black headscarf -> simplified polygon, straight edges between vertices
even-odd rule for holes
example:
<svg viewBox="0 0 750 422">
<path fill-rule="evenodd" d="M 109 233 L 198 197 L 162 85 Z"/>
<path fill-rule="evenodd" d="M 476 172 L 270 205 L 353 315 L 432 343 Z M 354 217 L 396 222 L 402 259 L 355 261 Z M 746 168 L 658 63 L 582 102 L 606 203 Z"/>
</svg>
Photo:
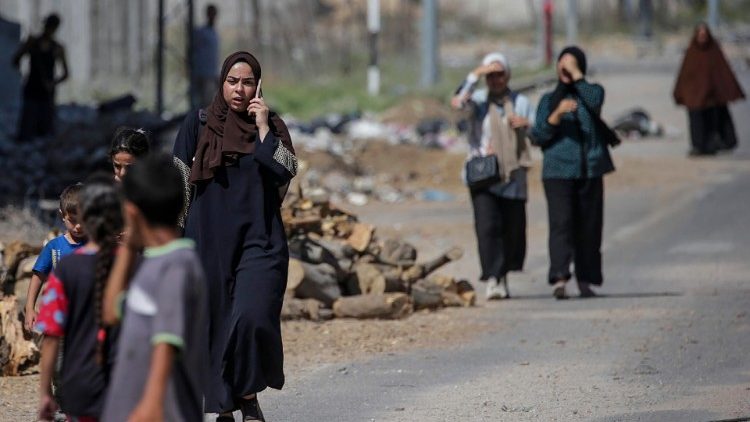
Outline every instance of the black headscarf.
<svg viewBox="0 0 750 422">
<path fill-rule="evenodd" d="M 556 109 L 559 103 L 567 96 L 575 92 L 573 84 L 566 84 L 559 80 L 558 81 L 557 85 L 551 96 L 551 110 Z M 563 49 L 558 56 L 557 61 L 558 63 L 565 54 L 570 54 L 575 57 L 579 68 L 585 76 L 587 69 L 587 62 L 585 54 L 582 49 L 576 46 L 568 46 Z"/>
</svg>

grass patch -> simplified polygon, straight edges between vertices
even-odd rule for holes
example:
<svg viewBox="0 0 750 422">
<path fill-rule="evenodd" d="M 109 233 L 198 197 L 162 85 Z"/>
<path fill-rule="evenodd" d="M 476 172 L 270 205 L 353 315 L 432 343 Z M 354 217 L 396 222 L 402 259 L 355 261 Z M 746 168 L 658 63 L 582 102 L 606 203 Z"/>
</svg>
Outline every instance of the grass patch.
<svg viewBox="0 0 750 422">
<path fill-rule="evenodd" d="M 337 77 L 323 76 L 299 82 L 279 79 L 264 85 L 264 95 L 273 109 L 281 113 L 288 114 L 304 120 L 325 115 L 329 113 L 344 113 L 357 110 L 365 112 L 380 112 L 398 103 L 406 97 L 429 97 L 448 103 L 450 97 L 458 85 L 471 69 L 467 67 L 442 67 L 438 84 L 428 88 L 420 87 L 420 64 L 418 59 L 398 59 L 390 58 L 381 66 L 381 93 L 376 96 L 369 96 L 366 87 L 366 67 L 362 65 L 353 66 L 351 74 Z M 547 68 L 514 68 L 513 75 L 514 81 L 541 75 L 551 70 Z"/>
</svg>

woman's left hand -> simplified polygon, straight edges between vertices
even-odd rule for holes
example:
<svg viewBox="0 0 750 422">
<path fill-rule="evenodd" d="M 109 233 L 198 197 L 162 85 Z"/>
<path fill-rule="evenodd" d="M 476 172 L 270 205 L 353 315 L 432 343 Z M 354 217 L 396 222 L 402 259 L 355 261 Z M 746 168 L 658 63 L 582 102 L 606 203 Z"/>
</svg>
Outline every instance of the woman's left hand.
<svg viewBox="0 0 750 422">
<path fill-rule="evenodd" d="M 512 116 L 509 118 L 509 122 L 512 128 L 515 129 L 524 128 L 529 126 L 529 122 L 526 118 L 519 116 Z"/>
<path fill-rule="evenodd" d="M 264 139 L 265 135 L 268 131 L 269 127 L 268 119 L 269 115 L 269 109 L 265 103 L 263 97 L 256 97 L 251 100 L 248 106 L 247 110 L 249 115 L 255 115 L 255 121 L 258 128 L 261 141 Z"/>
</svg>

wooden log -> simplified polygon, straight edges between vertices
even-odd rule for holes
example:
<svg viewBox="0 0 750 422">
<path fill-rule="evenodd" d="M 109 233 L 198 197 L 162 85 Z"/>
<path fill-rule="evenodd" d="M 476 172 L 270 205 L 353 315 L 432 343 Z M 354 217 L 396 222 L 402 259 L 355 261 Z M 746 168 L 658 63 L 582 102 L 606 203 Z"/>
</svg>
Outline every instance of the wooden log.
<svg viewBox="0 0 750 422">
<path fill-rule="evenodd" d="M 417 249 L 412 245 L 403 241 L 395 239 L 385 239 L 379 247 L 377 252 L 378 260 L 383 263 L 398 266 L 412 266 L 416 262 L 417 256 Z"/>
<path fill-rule="evenodd" d="M 456 281 L 453 277 L 442 274 L 438 274 L 432 273 L 428 278 L 428 280 L 442 287 L 444 291 L 446 291 L 454 293 L 458 293 L 458 285 Z"/>
<path fill-rule="evenodd" d="M 362 262 L 354 265 L 354 273 L 355 273 L 360 294 L 380 294 L 385 293 L 386 287 L 386 282 L 385 277 L 378 268 L 378 267 L 371 263 Z"/>
<path fill-rule="evenodd" d="M 27 257 L 20 261 L 17 267 L 15 279 L 17 281 L 23 278 L 31 277 L 33 274 L 33 268 L 39 255 L 33 255 L 28 257 Z"/>
<path fill-rule="evenodd" d="M 28 294 L 28 288 L 30 283 L 31 277 L 26 277 L 15 280 L 14 292 L 13 293 L 15 296 L 18 303 L 18 309 L 24 309 L 26 301 Z M 39 301 L 37 301 L 37 306 L 39 306 Z"/>
<path fill-rule="evenodd" d="M 3 251 L 3 276 L 0 280 L 0 295 L 13 295 L 14 285 L 19 264 L 26 258 L 40 253 L 42 247 L 36 246 L 32 246 L 27 243 L 19 241 L 13 241 L 6 245 Z"/>
<path fill-rule="evenodd" d="M 317 243 L 326 249 L 335 256 L 337 260 L 341 261 L 346 260 L 350 260 L 358 255 L 358 253 L 353 247 L 344 241 L 337 240 L 333 239 L 319 238 L 313 240 Z"/>
<path fill-rule="evenodd" d="M 306 319 L 316 321 L 328 319 L 332 318 L 332 312 L 328 309 L 324 309 L 324 304 L 318 300 L 312 299 L 299 299 L 287 296 L 284 299 L 281 312 L 281 320 L 293 320 Z"/>
<path fill-rule="evenodd" d="M 15 295 L 9 295 L 0 299 L 0 375 L 7 376 L 14 376 L 30 374 L 38 372 L 38 366 L 40 355 L 39 349 L 34 342 L 24 336 L 23 322 L 17 306 Z"/>
<path fill-rule="evenodd" d="M 466 291 L 459 294 L 461 297 L 464 303 L 467 307 L 475 306 L 476 300 L 476 292 L 474 291 Z"/>
<path fill-rule="evenodd" d="M 339 286 L 336 269 L 330 265 L 325 263 L 317 264 L 307 263 L 294 258 L 290 258 L 287 285 L 287 295 L 302 299 L 315 299 L 321 301 L 327 307 L 332 306 L 333 302 L 341 296 L 341 290 Z"/>
<path fill-rule="evenodd" d="M 446 307 L 460 307 L 469 306 L 465 302 L 463 297 L 456 293 L 451 291 L 443 290 L 441 293 L 442 301 L 442 305 Z"/>
<path fill-rule="evenodd" d="M 306 233 L 311 232 L 322 233 L 322 221 L 320 217 L 314 215 L 312 216 L 308 216 L 298 217 L 296 216 L 284 221 L 285 229 L 288 235 L 301 232 Z"/>
<path fill-rule="evenodd" d="M 457 289 L 457 293 L 461 296 L 466 306 L 474 306 L 476 302 L 476 293 L 472 285 L 467 280 L 463 279 L 456 282 Z"/>
<path fill-rule="evenodd" d="M 345 281 L 348 276 L 350 262 L 341 262 L 328 248 L 324 246 L 317 240 L 313 240 L 310 236 L 304 235 L 298 235 L 291 238 L 288 243 L 290 254 L 301 261 L 313 264 L 327 264 L 333 267 L 336 271 L 337 275 L 337 279 L 340 283 Z"/>
<path fill-rule="evenodd" d="M 363 252 L 367 250 L 372 240 L 374 232 L 374 226 L 362 223 L 355 223 L 351 233 L 346 242 L 358 252 Z"/>
<path fill-rule="evenodd" d="M 458 280 L 456 283 L 456 291 L 460 294 L 465 292 L 474 291 L 474 287 L 467 280 L 463 279 L 462 280 Z"/>
<path fill-rule="evenodd" d="M 32 255 L 38 255 L 41 250 L 41 247 L 36 247 L 24 242 L 15 240 L 6 245 L 3 251 L 4 267 L 15 270 L 19 262 L 25 258 Z"/>
<path fill-rule="evenodd" d="M 354 228 L 357 223 L 343 216 L 339 216 L 341 217 L 336 217 L 326 220 L 326 227 L 331 227 L 325 230 L 324 229 L 324 234 L 334 237 L 344 239 L 349 238 L 353 234 Z"/>
<path fill-rule="evenodd" d="M 402 276 L 402 280 L 408 284 L 413 283 L 420 279 L 424 278 L 428 275 L 447 263 L 460 259 L 463 255 L 463 249 L 459 247 L 454 247 L 432 260 L 422 264 L 415 265 L 405 270 Z"/>
<path fill-rule="evenodd" d="M 399 267 L 390 267 L 385 269 L 381 268 L 381 272 L 382 272 L 385 278 L 385 292 L 408 292 L 408 286 L 402 281 L 401 276 L 403 272 L 403 269 Z"/>
<path fill-rule="evenodd" d="M 442 287 L 425 279 L 421 279 L 412 285 L 411 296 L 415 310 L 428 309 L 437 309 L 443 305 L 443 298 L 442 294 L 444 290 Z"/>
<path fill-rule="evenodd" d="M 412 304 L 409 296 L 403 293 L 386 293 L 382 294 L 360 295 L 340 298 L 333 304 L 333 312 L 336 317 L 343 318 L 351 318 L 366 319 L 370 318 L 389 319 L 399 319 L 408 316 L 412 311 Z"/>
</svg>

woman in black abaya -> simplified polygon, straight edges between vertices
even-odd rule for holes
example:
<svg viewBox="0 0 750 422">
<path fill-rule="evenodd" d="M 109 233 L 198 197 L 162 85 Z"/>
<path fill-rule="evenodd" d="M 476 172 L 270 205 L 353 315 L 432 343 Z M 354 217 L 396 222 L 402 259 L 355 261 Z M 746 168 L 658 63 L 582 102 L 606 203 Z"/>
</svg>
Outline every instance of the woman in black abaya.
<svg viewBox="0 0 750 422">
<path fill-rule="evenodd" d="M 211 105 L 204 111 L 190 113 L 183 123 L 174 146 L 175 163 L 182 171 L 194 192 L 185 220 L 185 236 L 195 240 L 208 282 L 210 314 L 209 337 L 210 364 L 206 389 L 206 412 L 221 414 L 218 421 L 229 420 L 232 411 L 241 409 L 244 420 L 263 420 L 256 394 L 268 387 L 280 389 L 284 383 L 280 314 L 287 276 L 288 248 L 280 214 L 281 192 L 296 173 L 297 163 L 289 134 L 284 122 L 265 105 L 258 88 L 261 78 L 261 68 L 257 59 L 247 52 L 236 52 L 228 57 L 223 64 L 219 89 Z"/>
</svg>

